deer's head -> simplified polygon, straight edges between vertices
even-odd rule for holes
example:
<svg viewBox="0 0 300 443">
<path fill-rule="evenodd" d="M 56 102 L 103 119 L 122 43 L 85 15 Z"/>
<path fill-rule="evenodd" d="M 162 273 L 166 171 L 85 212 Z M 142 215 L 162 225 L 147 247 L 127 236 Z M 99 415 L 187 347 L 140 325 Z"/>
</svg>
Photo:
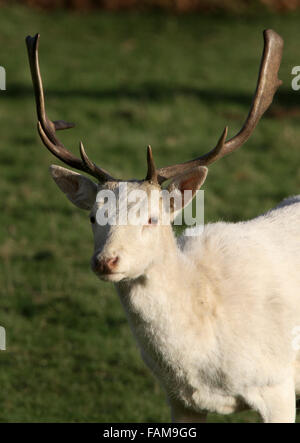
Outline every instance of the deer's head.
<svg viewBox="0 0 300 443">
<path fill-rule="evenodd" d="M 76 206 L 89 211 L 95 242 L 95 248 L 92 260 L 92 268 L 103 280 L 119 281 L 125 278 L 136 278 L 144 274 L 151 264 L 160 259 L 165 238 L 169 238 L 171 231 L 170 223 L 183 206 L 174 202 L 183 201 L 184 191 L 191 190 L 190 199 L 205 181 L 208 165 L 237 149 L 246 142 L 263 114 L 269 106 L 280 83 L 277 76 L 282 56 L 283 41 L 277 33 L 268 29 L 264 34 L 264 48 L 256 90 L 249 114 L 241 130 L 233 137 L 227 141 L 227 126 L 224 130 L 215 148 L 203 155 L 185 163 L 159 168 L 155 166 L 150 145 L 147 150 L 147 173 L 144 180 L 132 180 L 125 182 L 115 178 L 105 170 L 96 165 L 88 158 L 82 143 L 80 143 L 80 158 L 73 155 L 57 138 L 56 131 L 73 127 L 73 125 L 64 121 L 51 121 L 46 115 L 43 89 L 39 66 L 38 55 L 39 34 L 26 39 L 37 107 L 38 129 L 41 139 L 50 152 L 71 167 L 91 175 L 96 181 L 90 179 L 83 175 L 55 165 L 50 168 L 52 176 L 59 187 Z M 139 198 L 139 211 L 146 215 L 142 223 L 119 223 L 119 216 L 124 209 L 122 194 L 125 183 L 127 187 L 127 194 L 144 195 L 145 199 Z M 105 197 L 108 193 L 115 198 L 115 222 L 99 223 L 98 216 L 104 214 L 103 210 L 106 203 Z M 172 200 L 172 204 L 167 206 L 162 196 L 162 184 L 170 179 L 168 189 L 180 199 Z M 127 215 L 138 201 L 127 199 L 125 204 Z M 169 224 L 164 222 L 169 216 Z M 185 198 L 185 204 L 190 202 Z M 154 194 L 156 198 L 150 198 Z"/>
</svg>

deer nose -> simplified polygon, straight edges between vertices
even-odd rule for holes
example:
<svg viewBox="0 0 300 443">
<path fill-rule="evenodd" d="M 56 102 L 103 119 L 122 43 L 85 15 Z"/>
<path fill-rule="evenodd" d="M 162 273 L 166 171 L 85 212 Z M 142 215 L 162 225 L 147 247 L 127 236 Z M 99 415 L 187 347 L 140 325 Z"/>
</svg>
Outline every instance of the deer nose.
<svg viewBox="0 0 300 443">
<path fill-rule="evenodd" d="M 119 260 L 118 256 L 114 257 L 106 258 L 108 257 L 96 258 L 94 261 L 93 265 L 93 269 L 101 274 L 108 274 L 112 273 L 116 266 Z"/>
</svg>

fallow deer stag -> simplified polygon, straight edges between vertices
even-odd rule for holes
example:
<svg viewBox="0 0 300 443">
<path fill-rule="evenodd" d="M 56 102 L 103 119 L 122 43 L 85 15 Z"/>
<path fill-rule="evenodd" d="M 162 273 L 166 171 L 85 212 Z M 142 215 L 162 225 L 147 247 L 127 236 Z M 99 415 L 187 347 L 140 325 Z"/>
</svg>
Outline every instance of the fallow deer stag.
<svg viewBox="0 0 300 443">
<path fill-rule="evenodd" d="M 122 182 L 91 161 L 80 142 L 80 158 L 73 155 L 57 138 L 56 131 L 73 126 L 63 121 L 51 121 L 46 114 L 38 57 L 39 35 L 26 38 L 36 102 L 39 134 L 47 149 L 66 164 L 95 177 L 97 183 L 80 174 L 55 165 L 50 167 L 51 176 L 71 202 L 80 208 L 89 210 L 95 245 L 91 267 L 100 279 L 114 283 L 145 362 L 156 376 L 165 390 L 173 422 L 195 422 L 204 420 L 208 411 L 226 414 L 249 408 L 256 410 L 265 422 L 295 422 L 295 396 L 300 393 L 300 350 L 295 344 L 294 332 L 300 324 L 300 196 L 289 198 L 267 213 L 252 220 L 233 224 L 221 222 L 207 225 L 199 236 L 182 236 L 176 240 L 171 225 L 160 223 L 166 210 L 161 200 L 149 210 L 149 222 L 142 225 L 97 224 L 97 214 L 104 202 L 96 197 L 101 190 L 110 190 L 118 198 Z M 227 127 L 223 132 L 215 148 L 196 159 L 179 164 L 156 169 L 150 146 L 147 152 L 148 169 L 145 180 L 131 180 L 126 182 L 129 191 L 142 189 L 148 196 L 154 191 L 161 193 L 163 182 L 171 180 L 168 188 L 181 196 L 185 190 L 192 190 L 191 199 L 205 181 L 208 165 L 241 147 L 249 138 L 260 119 L 271 103 L 280 82 L 277 78 L 282 56 L 283 40 L 274 30 L 265 30 L 264 35 L 264 47 L 256 90 L 248 117 L 238 134 L 227 141 Z M 175 204 L 171 208 L 171 217 L 175 217 L 180 209 Z"/>
</svg>

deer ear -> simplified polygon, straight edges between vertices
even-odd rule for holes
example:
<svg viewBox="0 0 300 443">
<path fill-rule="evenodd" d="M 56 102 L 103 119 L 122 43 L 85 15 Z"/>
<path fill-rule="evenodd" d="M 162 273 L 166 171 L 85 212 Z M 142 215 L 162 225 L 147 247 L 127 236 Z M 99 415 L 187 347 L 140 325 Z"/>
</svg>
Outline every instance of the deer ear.
<svg viewBox="0 0 300 443">
<path fill-rule="evenodd" d="M 176 176 L 171 182 L 168 187 L 168 191 L 173 197 L 171 206 L 172 218 L 174 219 L 179 212 L 186 206 L 189 204 L 195 195 L 196 191 L 199 190 L 205 181 L 208 172 L 207 168 L 203 166 L 199 166 L 192 169 L 185 173 Z M 186 193 L 185 191 L 191 191 Z"/>
<path fill-rule="evenodd" d="M 55 165 L 51 165 L 49 169 L 52 177 L 60 189 L 65 193 L 67 197 L 73 204 L 82 209 L 90 210 L 93 206 L 95 202 L 97 193 L 97 185 L 92 181 L 86 177 L 82 175 L 59 166 Z"/>
</svg>

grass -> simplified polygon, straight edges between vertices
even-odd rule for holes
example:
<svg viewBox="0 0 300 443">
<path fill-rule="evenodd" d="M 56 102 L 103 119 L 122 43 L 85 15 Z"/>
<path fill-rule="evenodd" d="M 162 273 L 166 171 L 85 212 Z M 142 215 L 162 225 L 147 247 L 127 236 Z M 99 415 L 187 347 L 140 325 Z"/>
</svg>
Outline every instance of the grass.
<svg viewBox="0 0 300 443">
<path fill-rule="evenodd" d="M 142 362 L 113 287 L 98 281 L 88 267 L 93 245 L 87 214 L 74 208 L 56 188 L 47 171 L 54 160 L 42 146 L 37 136 L 34 104 L 24 39 L 29 34 L 41 33 L 40 58 L 46 93 L 48 113 L 54 119 L 63 118 L 77 123 L 76 128 L 59 135 L 74 152 L 78 149 L 78 140 L 83 139 L 90 157 L 121 178 L 143 177 L 145 173 L 146 144 L 151 143 L 158 166 L 189 159 L 213 147 L 224 126 L 229 123 L 231 136 L 240 128 L 248 111 L 255 85 L 262 44 L 262 29 L 269 27 L 276 29 L 285 38 L 285 50 L 280 76 L 284 82 L 270 112 L 264 117 L 247 145 L 238 152 L 214 165 L 205 184 L 206 221 L 248 219 L 271 207 L 287 195 L 300 193 L 300 92 L 291 91 L 291 67 L 299 64 L 299 15 L 221 16 L 181 16 L 169 15 L 44 13 L 20 8 L 2 8 L 0 18 L 0 63 L 7 71 L 7 91 L 0 91 L 0 197 L 2 204 L 0 215 L 0 324 L 7 330 L 7 352 L 0 352 L 0 421 L 45 421 L 160 422 L 169 420 L 169 412 L 160 388 Z M 223 417 L 210 414 L 209 421 L 258 421 L 255 412 Z"/>
</svg>

